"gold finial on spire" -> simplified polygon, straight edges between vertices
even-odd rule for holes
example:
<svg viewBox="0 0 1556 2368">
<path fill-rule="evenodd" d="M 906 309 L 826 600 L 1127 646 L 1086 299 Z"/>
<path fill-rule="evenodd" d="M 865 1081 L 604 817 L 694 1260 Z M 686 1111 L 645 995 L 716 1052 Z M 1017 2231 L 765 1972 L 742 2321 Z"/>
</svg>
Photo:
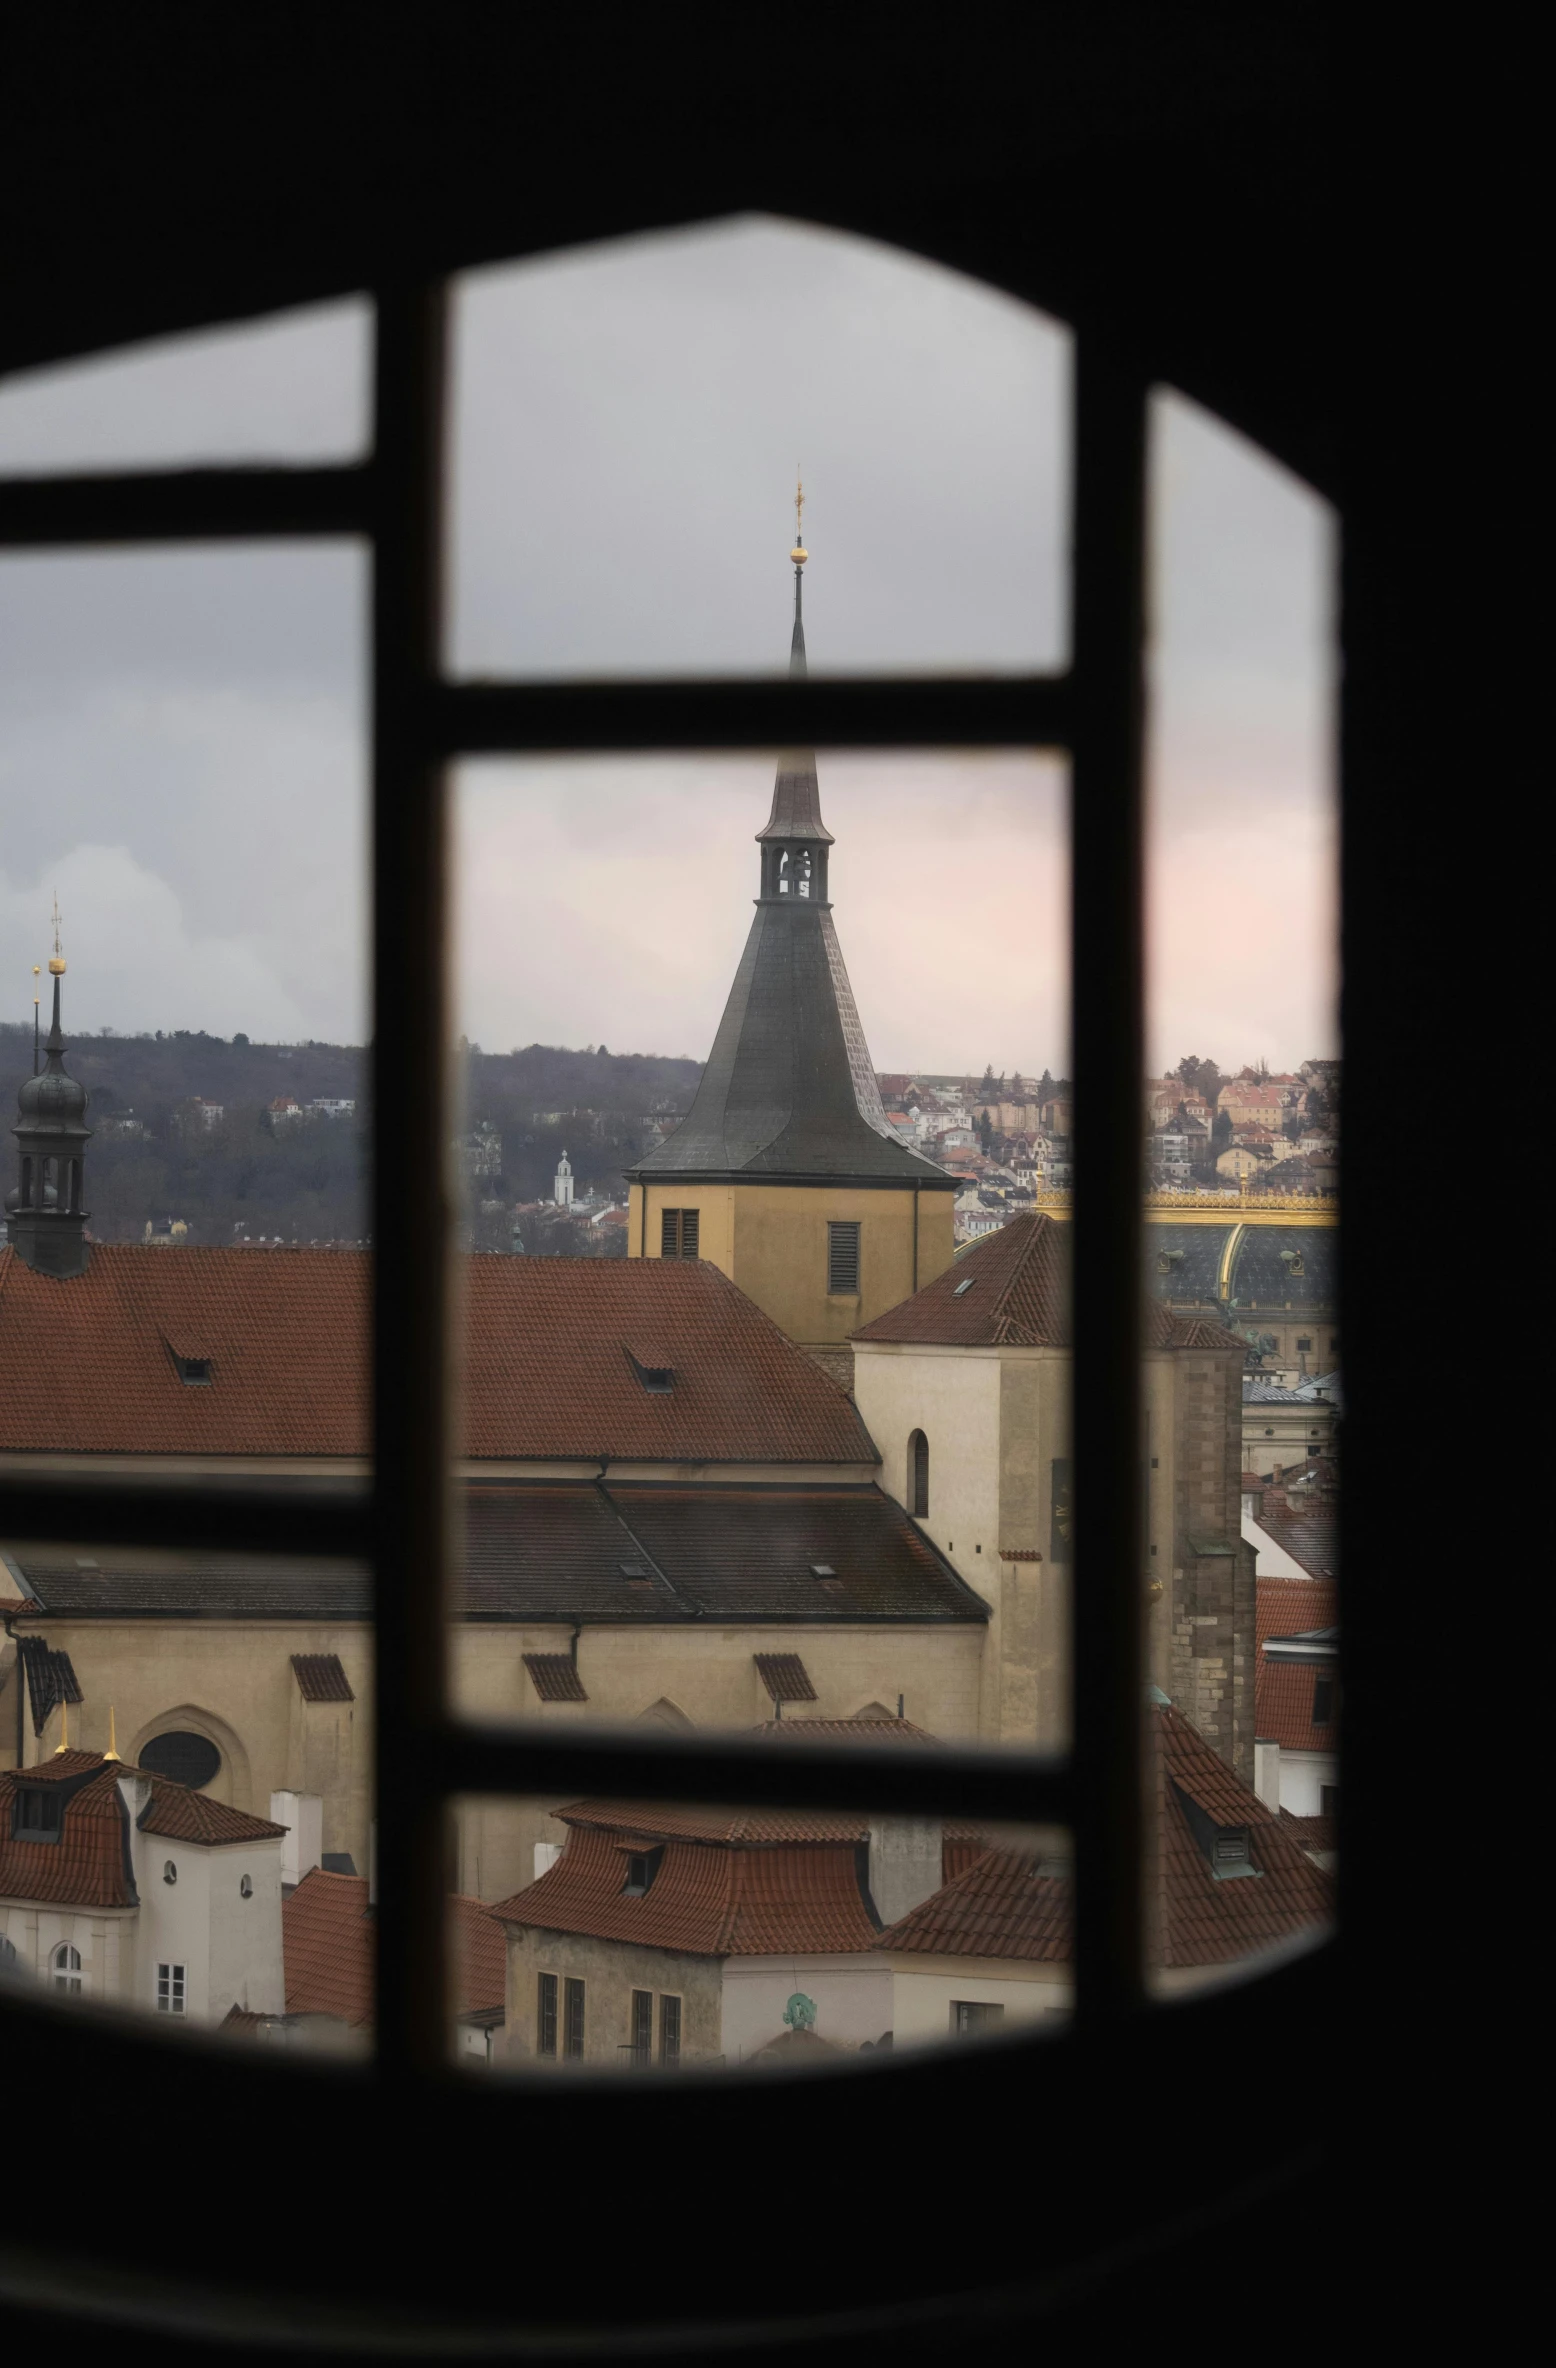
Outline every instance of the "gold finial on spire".
<svg viewBox="0 0 1556 2368">
<path fill-rule="evenodd" d="M 805 500 L 802 478 L 797 463 L 797 486 L 795 499 L 796 517 L 796 543 L 790 554 L 791 560 L 797 567 L 803 567 L 808 557 L 803 541 L 803 511 Z"/>
<path fill-rule="evenodd" d="M 56 891 L 53 901 L 52 925 L 53 931 L 53 951 L 48 964 L 50 974 L 57 977 L 65 974 L 66 964 L 61 952 L 61 919 Z"/>
<path fill-rule="evenodd" d="M 114 1707 L 110 1704 L 109 1713 L 109 1741 L 107 1750 L 103 1756 L 106 1761 L 119 1761 L 121 1757 L 116 1748 L 115 1721 Z"/>
<path fill-rule="evenodd" d="M 62 1696 L 61 1700 L 62 1732 L 62 1741 L 56 1748 L 54 1756 L 59 1756 L 68 1750 L 68 1701 Z"/>
</svg>

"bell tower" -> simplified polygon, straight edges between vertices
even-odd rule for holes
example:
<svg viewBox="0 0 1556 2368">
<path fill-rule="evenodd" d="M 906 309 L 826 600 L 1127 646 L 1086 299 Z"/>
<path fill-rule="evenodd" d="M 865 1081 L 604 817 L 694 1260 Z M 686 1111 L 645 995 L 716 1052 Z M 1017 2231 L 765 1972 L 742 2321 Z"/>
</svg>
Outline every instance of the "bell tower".
<svg viewBox="0 0 1556 2368">
<path fill-rule="evenodd" d="M 744 952 L 692 1107 L 677 1131 L 630 1170 L 629 1256 L 698 1255 L 717 1264 L 789 1334 L 842 1380 L 851 1369 L 848 1335 L 934 1278 L 951 1262 L 954 1179 L 898 1138 L 886 1117 L 834 922 L 828 877 L 834 838 L 822 819 L 815 752 L 793 748 L 779 757 L 769 818 L 759 833 L 759 890 Z M 790 559 L 795 574 L 790 676 L 806 675 L 802 577 L 808 555 L 798 531 Z M 796 495 L 797 527 L 805 497 Z"/>
<path fill-rule="evenodd" d="M 23 1083 L 18 1096 L 19 1118 L 13 1130 L 19 1147 L 18 1181 L 6 1200 L 10 1242 L 17 1255 L 35 1271 L 61 1280 L 84 1275 L 89 1261 L 84 1193 L 84 1154 L 92 1132 L 85 1124 L 87 1090 L 65 1073 L 63 1063 L 68 1048 L 62 1032 L 62 981 L 66 971 L 60 940 L 60 918 L 56 899 L 53 917 L 53 951 L 48 966 L 53 984 L 52 1024 L 43 1049 L 43 1068 Z"/>
</svg>

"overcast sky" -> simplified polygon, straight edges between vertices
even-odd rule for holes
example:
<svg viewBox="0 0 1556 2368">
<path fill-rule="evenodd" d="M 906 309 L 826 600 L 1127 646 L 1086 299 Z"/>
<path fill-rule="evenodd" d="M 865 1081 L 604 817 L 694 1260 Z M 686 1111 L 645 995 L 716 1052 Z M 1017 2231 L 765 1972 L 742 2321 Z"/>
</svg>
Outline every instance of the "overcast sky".
<svg viewBox="0 0 1556 2368">
<path fill-rule="evenodd" d="M 794 466 L 805 470 L 806 625 L 813 668 L 1019 668 L 1063 659 L 1068 337 L 1055 323 L 955 275 L 854 239 L 757 220 L 623 243 L 471 277 L 457 311 L 451 663 L 465 673 L 777 670 L 787 662 Z M 55 887 L 65 916 L 73 1024 L 360 1040 L 364 1027 L 362 564 L 350 549 L 259 549 L 0 560 L 0 996 L 24 1018 Z M 1330 623 L 1333 533 L 1323 504 L 1233 434 L 1170 394 L 1156 406 L 1151 1052 L 1290 1063 L 1334 1048 Z M 704 1055 L 748 924 L 772 760 L 654 759 L 468 767 L 459 794 L 461 1025 L 488 1049 L 540 1041 Z M 1026 755 L 820 755 L 838 927 L 878 1067 L 1058 1069 L 1065 1060 L 1063 774 Z M 0 388 L 0 470 L 352 453 L 365 435 L 366 314 L 344 304 Z"/>
</svg>

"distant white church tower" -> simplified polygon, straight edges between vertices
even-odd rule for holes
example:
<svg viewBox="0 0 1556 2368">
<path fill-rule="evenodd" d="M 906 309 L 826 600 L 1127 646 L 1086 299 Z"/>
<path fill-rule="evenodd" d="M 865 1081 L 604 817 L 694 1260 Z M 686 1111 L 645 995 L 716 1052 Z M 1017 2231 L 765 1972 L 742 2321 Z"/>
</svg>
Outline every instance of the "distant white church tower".
<svg viewBox="0 0 1556 2368">
<path fill-rule="evenodd" d="M 560 1207 L 571 1207 L 574 1194 L 573 1171 L 564 1148 L 554 1179 L 554 1203 Z"/>
</svg>

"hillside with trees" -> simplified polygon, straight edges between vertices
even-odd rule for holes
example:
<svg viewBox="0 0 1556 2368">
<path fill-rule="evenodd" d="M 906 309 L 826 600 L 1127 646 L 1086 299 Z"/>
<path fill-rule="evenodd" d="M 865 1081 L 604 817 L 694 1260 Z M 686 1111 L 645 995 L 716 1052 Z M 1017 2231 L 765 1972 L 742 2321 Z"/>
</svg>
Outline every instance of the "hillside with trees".
<svg viewBox="0 0 1556 2368">
<path fill-rule="evenodd" d="M 174 1223 L 188 1229 L 180 1238 L 210 1246 L 244 1240 L 359 1242 L 368 1235 L 367 1178 L 373 1128 L 364 1048 L 317 1043 L 268 1045 L 178 1030 L 153 1036 L 86 1035 L 72 1040 L 67 1066 L 89 1091 L 88 1199 L 92 1233 L 101 1240 L 139 1240 Z M 481 1127 L 499 1139 L 501 1167 L 469 1178 L 471 1233 L 480 1246 L 509 1247 L 510 1224 L 481 1219 L 480 1203 L 535 1201 L 548 1194 L 561 1150 L 568 1149 L 580 1197 L 592 1190 L 624 1199 L 623 1169 L 657 1138 L 650 1121 L 685 1112 L 701 1071 L 694 1061 L 534 1045 L 501 1055 L 462 1045 L 458 1070 L 463 1132 Z M 0 1025 L 0 1093 L 8 1098 L 32 1071 L 32 1030 Z M 386 1113 L 386 1179 L 392 1188 L 394 1136 L 404 1114 Z"/>
</svg>

